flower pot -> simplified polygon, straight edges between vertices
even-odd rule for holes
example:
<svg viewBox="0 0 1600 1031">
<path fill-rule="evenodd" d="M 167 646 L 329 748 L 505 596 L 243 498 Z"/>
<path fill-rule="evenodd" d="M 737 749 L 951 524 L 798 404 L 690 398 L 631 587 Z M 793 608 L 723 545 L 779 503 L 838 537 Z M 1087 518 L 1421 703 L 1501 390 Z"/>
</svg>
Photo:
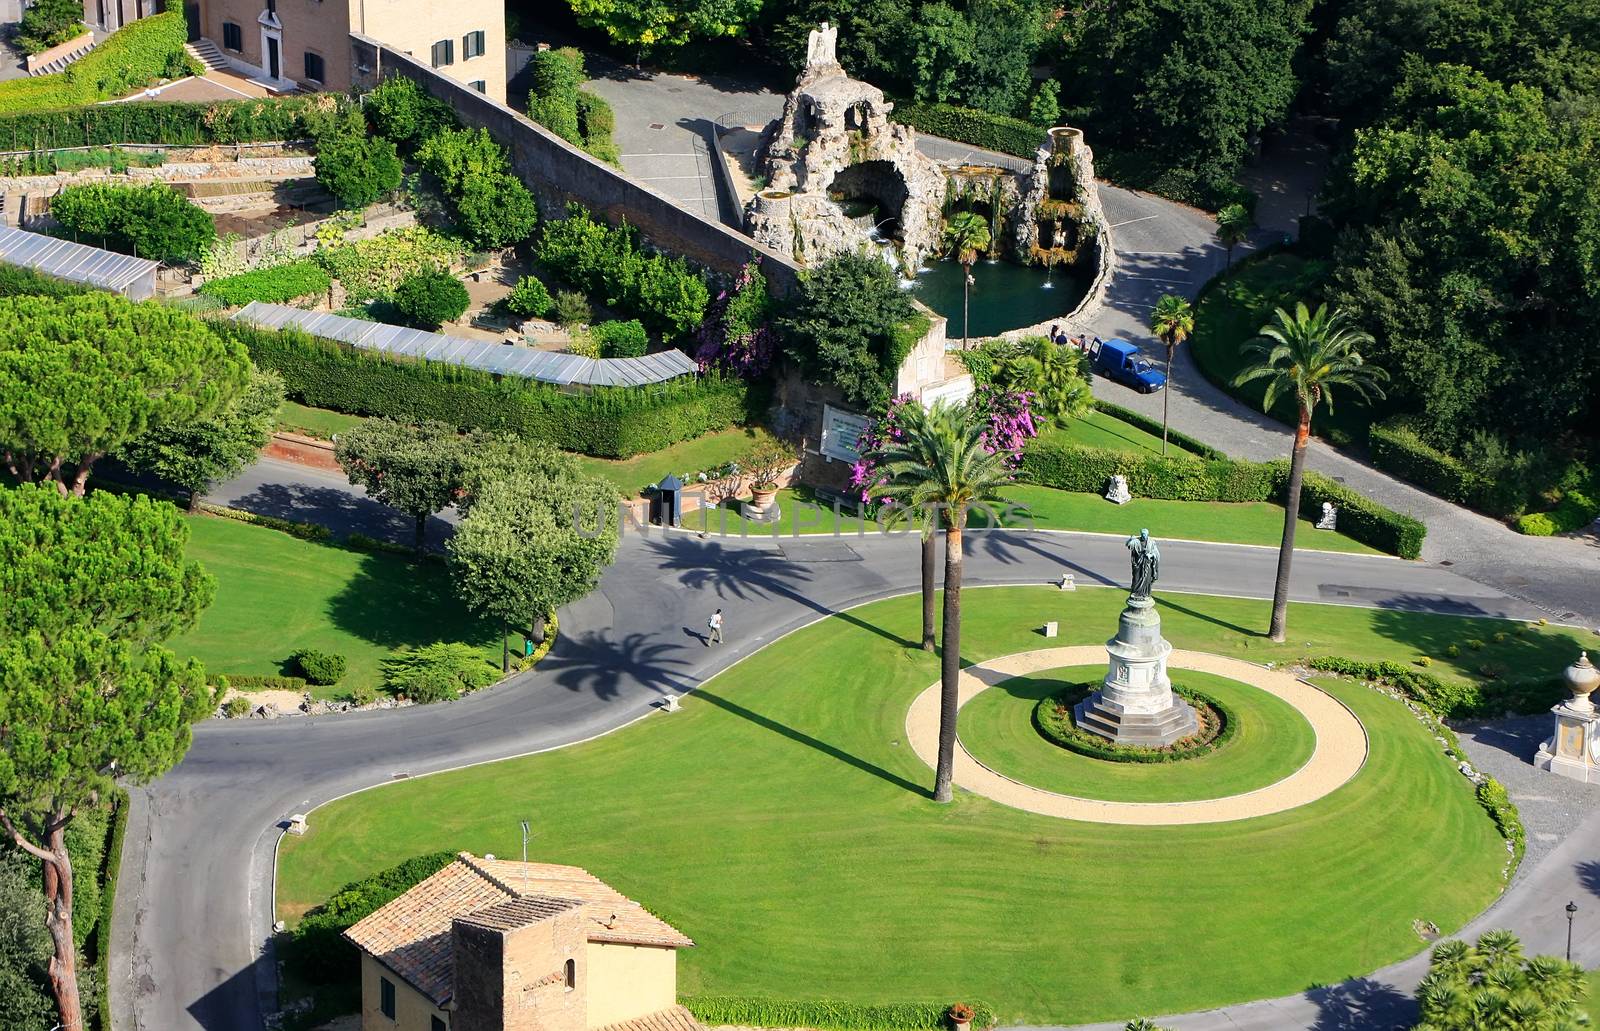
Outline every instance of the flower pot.
<svg viewBox="0 0 1600 1031">
<path fill-rule="evenodd" d="M 777 485 L 772 485 L 756 486 L 752 488 L 752 498 L 751 507 L 759 511 L 764 511 L 772 506 L 778 491 Z"/>
</svg>

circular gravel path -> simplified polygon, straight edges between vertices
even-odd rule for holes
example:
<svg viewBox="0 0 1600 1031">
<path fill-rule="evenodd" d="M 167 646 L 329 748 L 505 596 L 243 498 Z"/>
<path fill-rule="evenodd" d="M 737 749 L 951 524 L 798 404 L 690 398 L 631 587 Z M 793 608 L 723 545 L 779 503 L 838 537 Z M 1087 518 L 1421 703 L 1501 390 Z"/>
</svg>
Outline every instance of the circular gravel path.
<svg viewBox="0 0 1600 1031">
<path fill-rule="evenodd" d="M 1363 726 L 1350 711 L 1332 697 L 1286 673 L 1270 670 L 1241 660 L 1200 652 L 1173 650 L 1168 667 L 1210 673 L 1248 683 L 1285 701 L 1306 717 L 1317 740 L 1311 758 L 1290 776 L 1254 791 L 1216 799 L 1182 802 L 1114 802 L 1057 794 L 1007 778 L 978 762 L 958 741 L 954 764 L 955 785 L 1011 807 L 1038 814 L 1086 822 L 1152 826 L 1218 823 L 1257 817 L 1294 809 L 1325 796 L 1353 778 L 1364 763 L 1369 745 Z M 1066 666 L 1085 665 L 1105 660 L 1104 646 L 1088 645 L 1019 652 L 964 668 L 958 686 L 958 708 L 989 687 L 1015 677 Z M 918 756 L 931 767 L 937 759 L 940 683 L 936 681 L 913 701 L 906 720 L 907 739 Z"/>
</svg>

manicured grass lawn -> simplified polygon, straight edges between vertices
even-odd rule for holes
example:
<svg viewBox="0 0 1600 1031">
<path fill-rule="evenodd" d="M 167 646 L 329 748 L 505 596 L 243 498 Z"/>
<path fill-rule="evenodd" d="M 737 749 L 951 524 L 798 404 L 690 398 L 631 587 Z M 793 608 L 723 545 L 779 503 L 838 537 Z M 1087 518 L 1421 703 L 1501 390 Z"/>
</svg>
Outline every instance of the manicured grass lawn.
<svg viewBox="0 0 1600 1031">
<path fill-rule="evenodd" d="M 381 661 L 401 646 L 420 646 L 439 641 L 463 641 L 482 648 L 485 660 L 500 668 L 500 642 L 496 629 L 471 616 L 453 594 L 444 565 L 433 562 L 415 563 L 401 556 L 363 553 L 326 544 L 306 542 L 274 530 L 217 518 L 193 517 L 188 551 L 217 581 L 216 597 L 194 630 L 170 642 L 174 652 L 201 658 L 210 673 L 280 675 L 290 655 L 303 646 L 341 653 L 348 659 L 348 672 L 339 685 L 312 688 L 317 697 L 342 698 L 358 685 L 381 687 Z"/>
<path fill-rule="evenodd" d="M 624 460 L 615 460 L 578 456 L 580 464 L 590 473 L 612 481 L 625 497 L 636 497 L 642 488 L 672 474 L 698 473 L 739 459 L 752 449 L 756 441 L 755 431 L 751 429 L 731 428 L 674 445 L 660 451 Z"/>
<path fill-rule="evenodd" d="M 1040 435 L 1045 438 L 1062 438 L 1074 444 L 1135 453 L 1161 454 L 1161 441 L 1159 436 L 1147 432 L 1104 412 L 1092 411 L 1083 417 L 1073 420 L 1063 429 L 1051 428 Z M 1188 454 L 1186 450 L 1169 441 L 1169 453 Z"/>
<path fill-rule="evenodd" d="M 1101 680 L 1107 671 L 1101 667 L 1073 667 L 1005 681 L 983 692 L 962 708 L 958 722 L 959 738 L 975 758 L 1003 775 L 1046 790 L 1089 798 L 1138 802 L 1178 801 L 1224 797 L 1253 790 L 1286 778 L 1309 759 L 1316 741 L 1310 724 L 1289 704 L 1268 693 L 1230 679 L 1193 671 L 1171 670 L 1174 682 L 1218 698 L 1239 717 L 1236 733 L 1216 751 L 1200 757 L 1166 763 L 1118 763 L 1086 757 L 1053 743 L 1039 732 L 1032 717 L 1036 703 L 1070 685 Z"/>
<path fill-rule="evenodd" d="M 1189 342 L 1194 359 L 1208 379 L 1260 412 L 1266 387 L 1262 381 L 1235 388 L 1231 381 L 1249 361 L 1242 348 L 1257 336 L 1261 327 L 1274 321 L 1274 310 L 1280 306 L 1291 312 L 1296 301 L 1303 300 L 1313 309 L 1320 301 L 1327 272 L 1327 262 L 1307 260 L 1291 252 L 1274 252 L 1264 257 L 1240 262 L 1222 279 L 1211 283 L 1202 294 L 1196 309 L 1195 330 Z M 1315 417 L 1313 432 L 1339 446 L 1366 447 L 1368 426 L 1377 416 L 1355 396 L 1347 391 L 1338 394 L 1334 412 L 1321 407 Z M 1289 426 L 1297 418 L 1292 399 L 1284 398 L 1270 414 Z"/>
<path fill-rule="evenodd" d="M 285 431 L 298 433 L 326 440 L 332 439 L 334 435 L 357 426 L 366 421 L 364 417 L 344 414 L 325 409 L 310 407 L 286 399 L 280 406 L 277 413 L 277 429 Z"/>
<path fill-rule="evenodd" d="M 962 792 L 948 807 L 928 800 L 932 776 L 903 740 L 907 705 L 937 677 L 937 658 L 916 648 L 920 600 L 910 595 L 844 612 L 779 640 L 688 695 L 682 710 L 572 749 L 384 786 L 315 811 L 309 836 L 285 838 L 279 860 L 279 914 L 292 920 L 348 881 L 433 849 L 517 854 L 519 818 L 535 821 L 534 859 L 582 865 L 681 928 L 699 943 L 680 958 L 680 991 L 873 1002 L 965 998 L 994 1003 L 1005 1021 L 1039 1023 L 1118 1019 L 1276 995 L 1360 974 L 1423 949 L 1411 921 L 1427 919 L 1451 932 L 1500 892 L 1505 847 L 1465 781 L 1402 704 L 1354 684 L 1331 685 L 1372 734 L 1372 756 L 1353 782 L 1303 809 L 1250 821 L 1197 827 L 1141 828 L 1079 824 L 1023 813 Z M 1174 595 L 1162 599 L 1165 634 L 1175 645 L 1263 661 L 1326 653 L 1404 660 L 1445 640 L 1488 636 L 1499 622 L 1295 604 L 1290 643 L 1278 646 L 1255 634 L 1267 624 L 1268 602 Z M 1037 625 L 1059 619 L 1066 645 L 1104 641 L 1124 600 L 1121 591 L 1009 588 L 968 591 L 962 650 L 967 662 L 1038 647 Z M 1530 674 L 1561 669 L 1576 647 L 1573 633 L 1546 628 L 1491 646 Z"/>
<path fill-rule="evenodd" d="M 1028 521 L 1019 513 L 1007 520 L 1013 525 L 1030 525 L 1037 528 L 1130 534 L 1147 527 L 1158 538 L 1185 538 L 1218 542 L 1277 546 L 1281 540 L 1283 509 L 1270 503 L 1187 502 L 1141 499 L 1117 506 L 1094 494 L 1068 492 L 1029 484 L 1018 484 L 1004 493 L 1013 505 L 1025 507 Z M 786 537 L 795 535 L 797 523 L 801 534 L 853 534 L 881 529 L 874 521 L 863 522 L 843 509 L 837 518 L 831 504 L 817 506 L 809 489 L 803 487 L 779 491 L 780 519 L 773 525 L 744 520 L 735 501 L 718 509 L 693 511 L 684 516 L 682 526 L 715 534 Z M 1336 532 L 1315 530 L 1309 521 L 1299 520 L 1296 549 L 1375 554 L 1380 552 Z M 973 525 L 982 525 L 982 516 L 974 514 Z"/>
</svg>

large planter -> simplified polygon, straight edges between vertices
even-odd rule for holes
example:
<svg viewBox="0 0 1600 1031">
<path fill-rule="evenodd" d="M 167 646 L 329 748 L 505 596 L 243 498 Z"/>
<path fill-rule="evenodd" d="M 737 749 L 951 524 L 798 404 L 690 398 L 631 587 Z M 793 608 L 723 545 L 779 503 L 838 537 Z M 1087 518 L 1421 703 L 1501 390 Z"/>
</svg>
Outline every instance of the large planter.
<svg viewBox="0 0 1600 1031">
<path fill-rule="evenodd" d="M 752 487 L 752 501 L 750 507 L 755 510 L 763 512 L 770 508 L 774 502 L 778 491 L 776 484 L 757 486 Z"/>
</svg>

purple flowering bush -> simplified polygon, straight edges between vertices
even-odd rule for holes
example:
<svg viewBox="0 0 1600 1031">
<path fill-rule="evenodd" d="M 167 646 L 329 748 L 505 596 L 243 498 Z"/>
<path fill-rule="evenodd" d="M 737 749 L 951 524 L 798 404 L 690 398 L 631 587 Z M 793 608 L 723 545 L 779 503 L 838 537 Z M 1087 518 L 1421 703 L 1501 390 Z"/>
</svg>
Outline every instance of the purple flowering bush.
<svg viewBox="0 0 1600 1031">
<path fill-rule="evenodd" d="M 992 454 L 1003 454 L 1013 473 L 1020 467 L 1023 449 L 1028 440 L 1038 435 L 1038 427 L 1032 408 L 1033 393 L 1026 391 L 1007 391 L 990 385 L 978 388 L 966 403 L 969 410 L 986 420 L 985 450 Z M 906 406 L 920 404 L 907 393 L 893 398 L 884 414 L 870 423 L 857 440 L 859 457 L 851 466 L 851 487 L 859 491 L 862 503 L 873 503 L 875 492 L 887 479 L 878 466 L 879 456 L 889 442 L 901 439 Z"/>
<path fill-rule="evenodd" d="M 694 356 L 702 372 L 720 369 L 746 379 L 757 378 L 769 369 L 777 349 L 777 337 L 770 323 L 772 305 L 765 280 L 755 260 L 742 267 L 731 291 L 723 290 L 710 304 L 705 318 L 696 334 L 697 346 Z"/>
</svg>

